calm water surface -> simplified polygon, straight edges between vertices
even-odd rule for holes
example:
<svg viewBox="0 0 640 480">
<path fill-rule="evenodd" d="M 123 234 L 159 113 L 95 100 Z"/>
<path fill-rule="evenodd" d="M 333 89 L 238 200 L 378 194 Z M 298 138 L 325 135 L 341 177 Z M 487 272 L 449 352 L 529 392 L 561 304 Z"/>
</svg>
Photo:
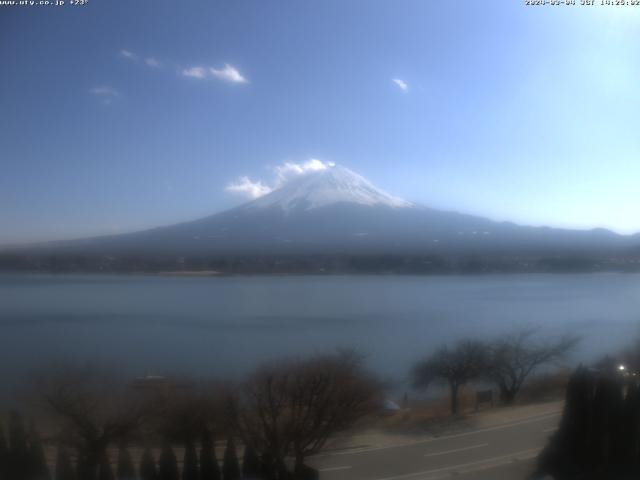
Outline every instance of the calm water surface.
<svg viewBox="0 0 640 480">
<path fill-rule="evenodd" d="M 337 346 L 354 346 L 369 354 L 369 365 L 387 376 L 403 381 L 412 362 L 441 344 L 465 336 L 486 337 L 525 325 L 539 326 L 545 335 L 576 332 L 585 338 L 574 360 L 593 358 L 619 347 L 640 333 L 640 274 L 545 275 L 460 276 L 319 276 L 192 278 L 140 276 L 48 275 L 0 275 L 0 373 L 8 385 L 16 376 L 52 360 L 70 359 L 81 362 L 91 359 L 126 367 L 132 374 L 177 372 L 226 376 L 244 373 L 261 360 L 281 355 L 325 351 Z"/>
</svg>

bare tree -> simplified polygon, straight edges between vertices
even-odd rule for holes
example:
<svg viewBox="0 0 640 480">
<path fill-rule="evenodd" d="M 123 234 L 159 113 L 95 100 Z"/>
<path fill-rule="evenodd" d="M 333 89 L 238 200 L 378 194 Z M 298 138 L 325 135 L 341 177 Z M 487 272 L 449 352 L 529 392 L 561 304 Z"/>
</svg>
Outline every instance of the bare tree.
<svg viewBox="0 0 640 480">
<path fill-rule="evenodd" d="M 264 454 L 266 458 L 273 459 L 273 469 L 278 479 L 286 475 L 285 462 L 287 458 L 294 458 L 294 473 L 299 474 L 304 468 L 304 458 L 320 451 L 332 435 L 351 426 L 359 419 L 371 412 L 378 398 L 380 384 L 363 370 L 361 357 L 349 352 L 340 352 L 336 354 L 318 356 L 305 360 L 291 360 L 265 366 L 256 371 L 240 391 L 235 415 L 238 429 L 246 443 Z"/>
<path fill-rule="evenodd" d="M 78 368 L 64 367 L 41 377 L 39 383 L 45 406 L 59 422 L 62 431 L 61 435 L 65 442 L 78 450 L 78 468 L 80 477 L 87 480 L 96 478 L 98 467 L 109 445 L 126 439 L 146 421 L 151 413 L 149 403 L 136 397 L 123 385 L 118 385 L 112 376 L 95 368 Z"/>
<path fill-rule="evenodd" d="M 580 338 L 573 336 L 564 336 L 554 341 L 536 341 L 535 337 L 536 329 L 526 328 L 512 334 L 506 335 L 492 342 L 489 347 L 489 353 L 486 373 L 489 379 L 496 383 L 500 392 L 500 398 L 506 404 L 512 404 L 525 381 L 530 374 L 540 366 L 561 360 L 578 342 Z"/>
<path fill-rule="evenodd" d="M 168 390 L 155 399 L 162 406 L 155 409 L 156 414 L 153 420 L 153 429 L 166 440 L 184 442 L 197 442 L 205 432 L 216 433 L 227 430 L 228 421 L 225 417 L 229 388 L 226 383 L 212 382 L 181 382 L 188 387 Z"/>
<path fill-rule="evenodd" d="M 477 341 L 464 340 L 458 343 L 452 348 L 445 346 L 441 348 L 429 357 L 415 365 L 412 372 L 414 387 L 419 388 L 426 388 L 434 382 L 446 383 L 450 390 L 451 412 L 455 416 L 459 410 L 459 389 L 470 381 L 479 378 L 485 370 L 487 357 L 485 344 Z"/>
</svg>

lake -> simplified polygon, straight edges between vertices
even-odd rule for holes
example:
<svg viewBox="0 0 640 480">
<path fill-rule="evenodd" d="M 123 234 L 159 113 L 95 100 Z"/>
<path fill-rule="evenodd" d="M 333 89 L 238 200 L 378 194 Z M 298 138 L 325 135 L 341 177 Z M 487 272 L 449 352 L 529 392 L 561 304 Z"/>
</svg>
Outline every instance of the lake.
<svg viewBox="0 0 640 480">
<path fill-rule="evenodd" d="M 485 338 L 526 325 L 540 327 L 540 334 L 548 336 L 571 332 L 585 337 L 572 360 L 592 359 L 616 349 L 640 334 L 640 274 L 546 274 L 461 276 L 303 276 L 173 277 L 118 275 L 50 275 L 0 274 L 0 371 L 7 386 L 18 377 L 51 361 L 68 360 L 82 362 L 91 360 L 123 367 L 132 375 L 178 373 L 197 375 L 235 376 L 247 372 L 260 361 L 282 355 L 322 352 L 341 346 L 358 348 L 368 355 L 368 364 L 380 373 L 399 382 L 405 381 L 411 364 L 440 345 L 462 337 Z"/>
</svg>

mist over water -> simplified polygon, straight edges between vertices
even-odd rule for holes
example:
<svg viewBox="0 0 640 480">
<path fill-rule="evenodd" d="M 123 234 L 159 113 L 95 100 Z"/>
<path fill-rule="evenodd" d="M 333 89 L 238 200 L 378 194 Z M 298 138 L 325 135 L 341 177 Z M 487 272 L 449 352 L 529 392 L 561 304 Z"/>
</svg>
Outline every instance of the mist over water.
<svg viewBox="0 0 640 480">
<path fill-rule="evenodd" d="M 7 385 L 50 361 L 99 362 L 116 366 L 132 376 L 148 373 L 203 375 L 237 378 L 264 360 L 278 356 L 321 352 L 340 346 L 354 346 L 368 354 L 368 365 L 377 372 L 400 383 L 405 381 L 411 364 L 440 345 L 462 337 L 484 338 L 526 325 L 540 326 L 542 335 L 553 336 L 570 332 L 585 337 L 571 361 L 589 360 L 615 350 L 640 333 L 640 275 L 630 274 L 453 276 L 319 276 L 184 278 L 146 276 L 38 275 L 0 275 L 0 336 L 2 340 L 0 372 Z"/>
</svg>

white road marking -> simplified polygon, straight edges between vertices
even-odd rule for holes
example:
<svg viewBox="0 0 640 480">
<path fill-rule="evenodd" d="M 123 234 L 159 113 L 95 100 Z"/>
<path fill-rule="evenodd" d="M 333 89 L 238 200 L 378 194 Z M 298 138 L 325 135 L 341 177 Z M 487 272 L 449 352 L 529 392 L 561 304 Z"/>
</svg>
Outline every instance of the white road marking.
<svg viewBox="0 0 640 480">
<path fill-rule="evenodd" d="M 562 415 L 558 412 L 556 413 L 543 415 L 512 423 L 494 426 L 468 432 L 467 432 L 434 438 L 434 440 L 440 440 L 447 439 L 458 438 L 470 435 L 474 435 L 480 433 L 499 430 L 512 427 L 536 422 Z"/>
<path fill-rule="evenodd" d="M 541 432 L 546 433 L 554 432 L 558 429 L 555 427 L 553 428 L 545 429 Z"/>
<path fill-rule="evenodd" d="M 316 455 L 315 458 L 343 455 L 352 455 L 397 448 L 402 448 L 415 445 L 430 443 L 436 441 L 456 438 L 509 428 L 521 425 L 546 420 L 554 417 L 561 416 L 561 411 L 556 413 L 546 414 L 529 418 L 521 421 L 494 426 L 462 433 L 445 436 L 435 437 L 423 440 L 411 442 L 407 442 L 399 444 L 376 447 L 365 448 L 357 450 L 348 450 Z"/>
<path fill-rule="evenodd" d="M 433 453 L 426 454 L 423 456 L 427 457 L 431 457 L 443 455 L 460 452 L 489 446 L 488 442 L 481 444 L 465 447 L 450 450 Z"/>
<path fill-rule="evenodd" d="M 465 468 L 499 461 L 508 460 L 506 463 L 511 460 L 515 460 L 520 456 L 540 451 L 540 448 L 533 448 L 509 454 L 461 464 L 444 467 L 430 470 L 395 476 L 380 478 L 376 480 L 400 480 L 446 472 L 450 473 Z M 437 477 L 441 479 L 445 477 Z"/>
<path fill-rule="evenodd" d="M 352 466 L 340 466 L 336 467 L 330 467 L 328 468 L 318 469 L 319 472 L 329 472 L 334 471 L 345 470 L 353 468 Z"/>
</svg>

